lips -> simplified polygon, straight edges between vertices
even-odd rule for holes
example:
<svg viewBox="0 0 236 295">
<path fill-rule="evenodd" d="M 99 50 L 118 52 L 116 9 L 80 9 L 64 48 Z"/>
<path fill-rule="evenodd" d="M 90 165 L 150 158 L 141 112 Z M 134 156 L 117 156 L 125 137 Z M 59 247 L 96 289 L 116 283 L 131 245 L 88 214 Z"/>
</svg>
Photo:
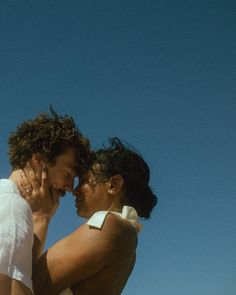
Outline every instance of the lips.
<svg viewBox="0 0 236 295">
<path fill-rule="evenodd" d="M 50 189 L 51 194 L 56 197 L 58 198 L 63 197 L 64 197 L 66 192 L 64 190 L 60 189 L 56 189 L 52 187 Z"/>
<path fill-rule="evenodd" d="M 82 198 L 78 197 L 76 197 L 75 202 L 75 207 L 78 207 L 78 204 L 82 202 Z"/>
<path fill-rule="evenodd" d="M 64 197 L 66 192 L 63 190 L 58 190 L 58 193 L 60 197 Z"/>
</svg>

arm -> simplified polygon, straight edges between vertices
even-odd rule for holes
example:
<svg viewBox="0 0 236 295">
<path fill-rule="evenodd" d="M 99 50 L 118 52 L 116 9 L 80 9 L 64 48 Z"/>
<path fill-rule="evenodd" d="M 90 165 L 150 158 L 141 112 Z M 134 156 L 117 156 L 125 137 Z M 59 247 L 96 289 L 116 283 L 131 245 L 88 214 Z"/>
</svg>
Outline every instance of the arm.
<svg viewBox="0 0 236 295">
<path fill-rule="evenodd" d="M 52 295 L 57 294 L 67 288 L 94 276 L 106 268 L 109 264 L 115 252 L 120 245 L 120 242 L 124 234 L 123 230 L 118 223 L 118 218 L 111 214 L 109 214 L 102 229 L 100 230 L 90 227 L 86 224 L 83 225 L 70 235 L 56 244 L 40 257 L 36 264 L 35 270 L 33 273 L 33 281 L 35 294 L 38 295 L 48 294 Z"/>
<path fill-rule="evenodd" d="M 48 178 L 47 172 L 45 166 L 41 167 L 35 167 L 35 171 L 28 162 L 27 167 L 24 171 L 25 178 L 22 178 L 24 182 L 19 185 L 20 190 L 22 195 L 27 201 L 30 205 L 32 209 L 34 232 L 33 257 L 33 264 L 42 254 L 46 239 L 49 223 L 52 217 L 55 213 L 59 205 L 59 200 L 54 198 L 51 194 L 49 189 Z M 29 195 L 24 188 L 25 181 L 32 189 Z"/>
<path fill-rule="evenodd" d="M 34 240 L 33 247 L 32 252 L 33 250 L 32 256 L 33 261 L 33 266 L 34 268 L 34 264 L 38 258 L 42 255 L 46 240 L 50 219 L 46 216 L 41 215 L 33 213 L 34 234 Z"/>
<path fill-rule="evenodd" d="M 5 275 L 0 273 L 0 294 L 11 294 L 11 282 L 13 280 L 9 277 Z"/>
<path fill-rule="evenodd" d="M 40 194 L 42 197 L 42 202 L 40 210 L 33 212 L 34 235 L 33 254 L 33 265 L 37 259 L 42 255 L 44 247 L 46 240 L 48 229 L 49 224 L 52 217 L 55 213 L 59 205 L 59 199 L 53 198 L 53 197 L 50 193 L 47 176 L 47 174 L 46 170 L 42 172 L 42 177 L 41 186 L 39 190 Z"/>
<path fill-rule="evenodd" d="M 11 278 L 5 275 L 0 273 L 0 294 L 9 295 L 32 295 L 32 292 L 23 284 L 21 282 Z"/>
<path fill-rule="evenodd" d="M 113 263 L 112 261 L 110 266 L 109 266 L 103 271 L 92 277 L 88 278 L 88 279 L 73 286 L 70 287 L 74 295 L 102 295 L 121 294 L 133 269 L 135 262 L 136 252 L 128 254 L 129 258 L 124 258 L 124 253 L 116 253 Z M 127 268 L 127 260 L 129 263 Z"/>
<path fill-rule="evenodd" d="M 16 194 L 9 196 L 2 205 L 1 217 L 0 244 L 1 259 L 0 266 L 1 277 L 0 278 L 0 294 L 8 295 L 19 294 L 32 294 L 30 290 L 32 286 L 31 278 L 32 274 L 32 257 L 31 253 L 33 241 L 33 234 L 32 213 L 30 208 L 22 198 Z"/>
</svg>

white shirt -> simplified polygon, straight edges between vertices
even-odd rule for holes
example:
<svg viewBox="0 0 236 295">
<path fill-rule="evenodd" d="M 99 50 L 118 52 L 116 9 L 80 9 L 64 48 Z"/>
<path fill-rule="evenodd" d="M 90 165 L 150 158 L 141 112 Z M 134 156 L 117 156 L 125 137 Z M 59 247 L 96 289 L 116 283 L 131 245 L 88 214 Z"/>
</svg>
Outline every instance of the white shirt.
<svg viewBox="0 0 236 295">
<path fill-rule="evenodd" d="M 10 179 L 1 179 L 0 182 L 0 272 L 12 278 L 22 282 L 25 285 L 32 290 L 32 260 L 33 232 L 33 227 L 32 212 L 29 205 L 20 195 L 20 193 L 16 185 Z"/>
</svg>

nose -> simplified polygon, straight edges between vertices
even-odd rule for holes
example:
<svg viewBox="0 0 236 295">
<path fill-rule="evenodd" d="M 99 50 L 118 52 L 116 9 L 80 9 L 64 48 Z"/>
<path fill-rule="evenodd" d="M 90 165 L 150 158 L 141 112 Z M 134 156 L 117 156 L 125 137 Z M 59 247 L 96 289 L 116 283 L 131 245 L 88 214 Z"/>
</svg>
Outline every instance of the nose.
<svg viewBox="0 0 236 295">
<path fill-rule="evenodd" d="M 65 186 L 65 190 L 69 192 L 73 192 L 74 183 L 74 179 L 72 179 L 66 183 Z"/>
</svg>

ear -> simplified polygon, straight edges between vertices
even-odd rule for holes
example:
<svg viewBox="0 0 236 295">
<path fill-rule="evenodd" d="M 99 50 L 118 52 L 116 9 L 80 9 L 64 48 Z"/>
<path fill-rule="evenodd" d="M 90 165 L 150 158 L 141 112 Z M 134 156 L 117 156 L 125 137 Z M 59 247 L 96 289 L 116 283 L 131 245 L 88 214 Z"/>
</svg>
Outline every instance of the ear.
<svg viewBox="0 0 236 295">
<path fill-rule="evenodd" d="M 35 165 L 37 167 L 41 166 L 43 162 L 43 159 L 40 153 L 34 153 L 32 156 L 31 160 L 33 165 Z"/>
<path fill-rule="evenodd" d="M 111 177 L 110 178 L 108 182 L 109 187 L 108 189 L 108 193 L 112 194 L 116 194 L 120 192 L 122 190 L 124 182 L 124 178 L 120 175 L 114 175 Z"/>
</svg>

